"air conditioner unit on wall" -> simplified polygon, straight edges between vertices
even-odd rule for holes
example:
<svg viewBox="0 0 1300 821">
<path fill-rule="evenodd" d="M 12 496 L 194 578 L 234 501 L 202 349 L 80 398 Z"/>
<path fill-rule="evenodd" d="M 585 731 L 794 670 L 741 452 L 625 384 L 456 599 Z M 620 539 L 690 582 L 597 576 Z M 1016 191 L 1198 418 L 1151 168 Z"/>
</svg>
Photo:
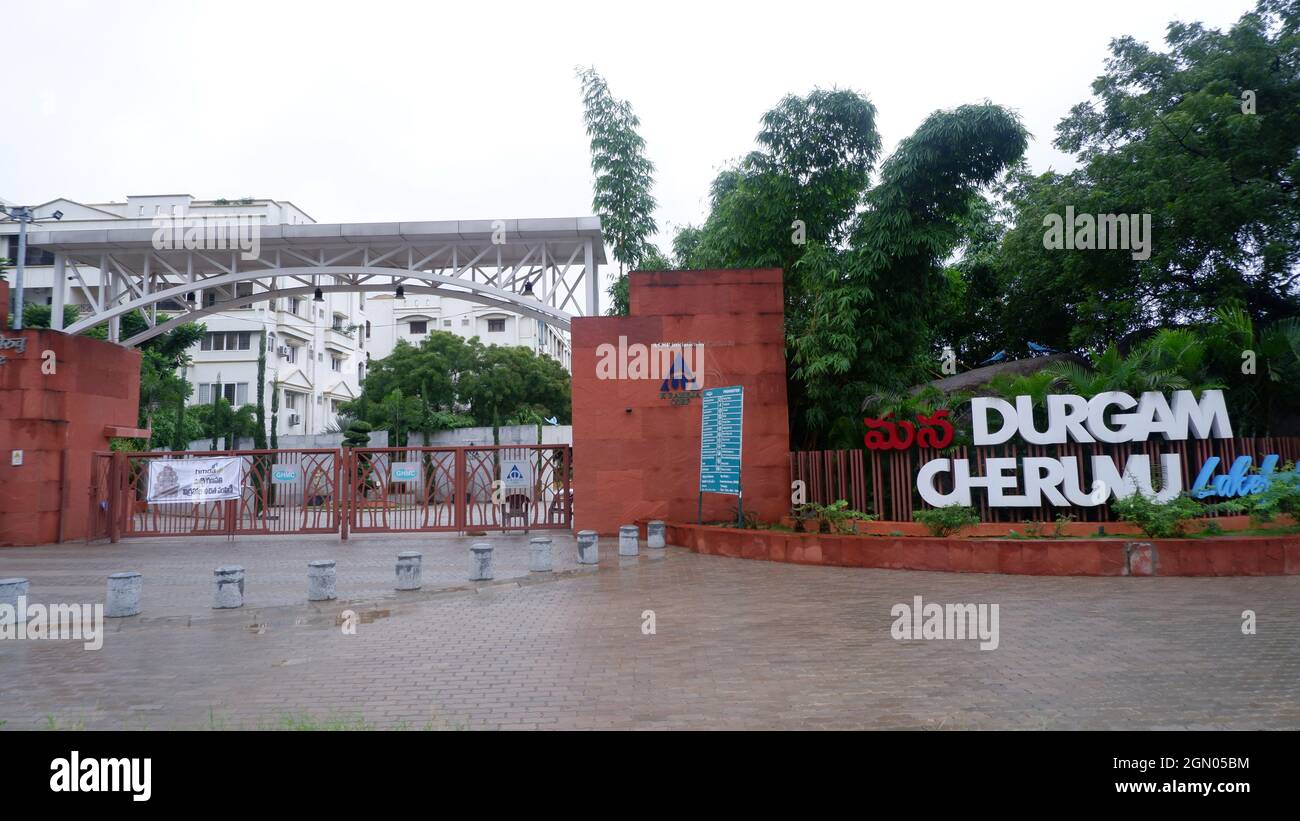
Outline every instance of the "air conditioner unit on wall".
<svg viewBox="0 0 1300 821">
<path fill-rule="evenodd" d="M 277 349 L 277 353 L 282 357 L 287 358 L 290 354 L 289 346 L 279 346 Z"/>
<path fill-rule="evenodd" d="M 300 424 L 300 416 L 296 413 L 290 413 L 288 416 L 288 426 L 294 427 Z"/>
</svg>

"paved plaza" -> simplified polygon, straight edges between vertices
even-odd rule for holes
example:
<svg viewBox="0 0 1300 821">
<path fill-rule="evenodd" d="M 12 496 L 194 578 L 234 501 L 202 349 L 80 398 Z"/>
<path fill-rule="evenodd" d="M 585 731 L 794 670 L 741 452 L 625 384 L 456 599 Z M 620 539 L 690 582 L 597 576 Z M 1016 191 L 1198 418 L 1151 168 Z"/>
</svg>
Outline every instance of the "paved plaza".
<svg viewBox="0 0 1300 821">
<path fill-rule="evenodd" d="M 330 537 L 141 539 L 115 544 L 0 549 L 0 576 L 28 577 L 32 602 L 102 602 L 107 574 L 138 569 L 145 577 L 142 617 L 110 621 L 102 650 L 88 651 L 75 641 L 0 641 L 0 729 L 186 729 L 275 727 L 291 718 L 325 726 L 356 723 L 396 729 L 708 729 L 809 728 L 987 729 L 1300 728 L 1300 577 L 1218 578 L 1073 578 L 950 574 L 802 566 L 702 556 L 675 547 L 620 559 L 614 539 L 602 539 L 599 567 L 578 567 L 571 535 L 555 534 L 555 574 L 529 574 L 526 535 L 495 536 L 497 578 L 491 583 L 468 583 L 470 537 L 365 534 L 345 543 Z M 899 641 L 891 638 L 891 607 L 920 595 L 925 602 L 999 604 L 1000 636 L 997 650 L 980 650 L 977 641 Z M 240 563 L 248 572 L 247 605 L 240 611 L 212 611 L 212 568 Z M 337 559 L 339 601 L 306 603 L 306 562 Z M 425 590 L 399 594 L 391 589 L 396 552 L 423 550 Z M 1243 610 L 1257 613 L 1257 635 L 1242 635 Z M 345 609 L 359 617 L 355 636 L 338 625 Z M 652 610 L 655 633 L 642 632 Z"/>
</svg>

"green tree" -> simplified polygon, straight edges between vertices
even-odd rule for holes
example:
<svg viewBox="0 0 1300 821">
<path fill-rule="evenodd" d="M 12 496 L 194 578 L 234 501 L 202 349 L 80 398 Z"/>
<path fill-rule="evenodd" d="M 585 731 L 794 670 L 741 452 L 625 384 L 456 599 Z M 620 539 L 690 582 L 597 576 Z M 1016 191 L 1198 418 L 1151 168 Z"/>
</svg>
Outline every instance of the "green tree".
<svg viewBox="0 0 1300 821">
<path fill-rule="evenodd" d="M 593 68 L 578 69 L 577 76 L 581 84 L 586 132 L 590 140 L 591 166 L 595 176 L 593 208 L 600 218 L 603 232 L 619 265 L 619 277 L 609 291 L 615 303 L 609 313 L 615 313 L 620 307 L 626 312 L 626 271 L 639 265 L 655 249 L 649 238 L 658 230 L 653 214 L 657 202 L 650 193 L 653 185 L 654 164 L 645 156 L 645 143 L 639 132 L 640 122 L 627 101 L 613 97 L 604 78 Z"/>
<path fill-rule="evenodd" d="M 381 425 L 390 432 L 389 445 L 393 447 L 401 447 L 407 445 L 407 432 L 413 428 L 418 428 L 422 422 L 422 406 L 419 397 L 405 396 L 401 388 L 394 388 L 391 392 L 383 397 L 378 404 L 378 412 Z"/>
<path fill-rule="evenodd" d="M 202 428 L 196 420 L 192 428 L 189 424 L 191 417 L 187 410 L 186 400 L 192 389 L 188 383 L 184 369 L 181 369 L 181 381 L 184 388 L 173 396 L 173 405 L 174 411 L 170 425 L 171 437 L 160 441 L 170 442 L 170 449 L 174 451 L 185 451 L 188 447 L 188 443 L 202 436 Z"/>
<path fill-rule="evenodd" d="M 378 405 L 396 389 L 400 389 L 405 397 L 417 399 L 420 410 L 413 429 L 428 433 L 443 429 L 443 423 L 454 427 L 454 415 L 457 410 L 457 385 L 462 375 L 474 367 L 482 346 L 475 338 L 467 341 L 453 333 L 437 331 L 431 333 L 416 347 L 401 339 L 388 357 L 372 361 L 363 383 L 361 396 L 343 406 L 343 413 L 387 428 Z"/>
<path fill-rule="evenodd" d="M 344 413 L 390 431 L 392 446 L 404 445 L 413 431 L 425 433 L 476 424 L 496 427 L 527 409 L 566 420 L 570 418 L 569 375 L 558 363 L 524 348 L 485 346 L 476 337 L 467 341 L 452 333 L 433 332 L 416 347 L 401 341 L 389 356 L 372 362 L 358 398 L 342 407 Z"/>
<path fill-rule="evenodd" d="M 733 267 L 781 267 L 787 274 L 787 310 L 798 310 L 802 295 L 799 282 L 790 278 L 795 264 L 812 242 L 834 247 L 846 239 L 882 145 L 875 123 L 876 107 L 864 96 L 846 89 L 816 89 L 806 96 L 788 95 L 763 116 L 756 140 L 760 148 L 725 170 L 711 183 L 711 212 L 701 229 L 688 226 L 678 232 L 673 245 L 680 262 L 693 269 Z"/>
<path fill-rule="evenodd" d="M 52 310 L 51 306 L 34 303 L 25 303 L 23 307 L 23 322 L 25 328 L 47 328 L 51 327 Z M 63 308 L 64 324 L 65 329 L 79 318 L 80 310 L 77 305 L 65 304 Z"/>
<path fill-rule="evenodd" d="M 963 243 L 976 200 L 1025 151 L 1026 133 L 1014 114 L 988 103 L 932 114 L 883 166 L 879 184 L 869 189 L 872 170 L 881 149 L 874 104 L 850 89 L 815 90 L 804 97 L 789 95 L 763 117 L 756 150 L 718 175 L 711 186 L 711 212 L 702 226 L 679 228 L 673 244 L 678 266 L 694 269 L 721 267 L 780 267 L 784 273 L 788 373 L 795 441 L 808 444 L 843 436 L 865 395 L 902 389 L 925 375 L 925 350 L 933 343 L 932 318 L 947 289 L 942 263 Z"/>
<path fill-rule="evenodd" d="M 883 390 L 900 390 L 926 377 L 931 323 L 947 286 L 942 263 L 963 240 L 962 221 L 981 192 L 1022 155 L 1028 138 L 1016 115 L 987 102 L 934 113 L 911 136 L 903 140 L 882 169 L 880 182 L 866 194 L 866 208 L 856 219 L 844 252 L 815 241 L 796 265 L 798 299 L 803 301 L 793 322 L 788 321 L 797 441 L 816 442 L 839 418 L 855 416 L 862 396 Z"/>
<path fill-rule="evenodd" d="M 140 384 L 138 424 L 146 428 L 153 429 L 161 410 L 175 408 L 178 402 L 182 403 L 190 396 L 191 387 L 183 377 L 176 374 L 181 364 L 176 357 L 170 357 L 157 349 L 143 349 L 141 353 Z M 154 445 L 161 447 L 172 443 L 172 438 L 155 433 L 153 440 Z"/>
<path fill-rule="evenodd" d="M 278 449 L 278 417 L 280 390 L 280 383 L 276 374 L 272 380 L 271 420 L 270 429 L 270 449 Z"/>
<path fill-rule="evenodd" d="M 254 449 L 265 449 L 267 444 L 266 437 L 266 423 L 264 399 L 266 376 L 266 333 L 264 329 L 259 335 L 259 353 L 257 363 L 257 378 L 255 412 L 255 429 L 253 433 Z"/>
<path fill-rule="evenodd" d="M 188 450 L 188 442 L 204 438 L 205 432 L 201 421 L 202 409 L 198 406 L 188 406 L 181 400 L 167 408 L 167 412 L 156 414 L 153 420 L 153 435 L 149 443 L 149 449 L 165 448 L 176 451 Z"/>
<path fill-rule="evenodd" d="M 481 349 L 476 367 L 462 377 L 458 390 L 460 400 L 469 410 L 476 423 L 494 427 L 494 441 L 499 441 L 499 426 L 507 419 L 531 410 L 548 417 L 555 417 L 563 424 L 567 424 L 571 415 L 569 375 L 560 364 L 549 358 L 538 356 L 526 348 L 489 346 Z"/>
<path fill-rule="evenodd" d="M 1080 167 L 1067 174 L 1014 174 L 1008 189 L 1013 226 L 1001 242 L 994 286 L 976 289 L 996 296 L 987 323 L 1006 334 L 1005 347 L 1015 355 L 1028 339 L 1062 350 L 1082 351 L 1155 328 L 1208 320 L 1219 306 L 1239 302 L 1253 322 L 1266 323 L 1300 314 L 1300 70 L 1300 0 L 1263 0 L 1226 32 L 1196 23 L 1170 23 L 1163 51 L 1126 36 L 1113 40 L 1104 73 L 1093 82 L 1093 98 L 1077 105 L 1057 127 L 1056 147 L 1076 155 Z M 1044 248 L 1045 218 L 1065 215 L 1068 206 L 1078 214 L 1150 214 L 1149 257 L 1135 259 L 1133 250 L 1062 250 Z"/>
<path fill-rule="evenodd" d="M 225 439 L 225 450 L 237 449 L 239 438 L 252 436 L 256 423 L 255 410 L 253 406 L 247 404 L 235 410 L 229 401 L 219 396 L 214 403 L 199 406 L 197 415 L 205 437 L 210 439 L 210 448 L 217 451 L 220 439 Z"/>
</svg>

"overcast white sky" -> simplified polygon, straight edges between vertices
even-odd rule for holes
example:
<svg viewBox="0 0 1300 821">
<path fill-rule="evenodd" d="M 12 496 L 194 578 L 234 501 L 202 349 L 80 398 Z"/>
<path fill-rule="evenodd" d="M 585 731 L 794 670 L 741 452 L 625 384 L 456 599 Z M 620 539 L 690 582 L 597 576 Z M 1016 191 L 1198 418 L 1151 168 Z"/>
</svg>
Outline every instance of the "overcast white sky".
<svg viewBox="0 0 1300 821">
<path fill-rule="evenodd" d="M 344 2 L 104 2 L 0 1 L 6 100 L 0 131 L 0 197 L 28 205 L 63 196 L 82 201 L 120 200 L 128 194 L 189 193 L 201 198 L 255 196 L 291 200 L 320 222 L 541 217 L 591 214 L 591 181 L 575 65 L 594 65 L 638 113 L 657 174 L 660 228 L 703 220 L 708 186 L 722 164 L 751 150 L 760 115 L 785 94 L 838 85 L 864 92 L 875 102 L 886 153 L 934 110 L 987 99 L 1018 110 L 1035 136 L 1028 157 L 1036 170 L 1070 165 L 1050 144 L 1055 125 L 1102 71 L 1109 39 L 1126 33 L 1158 45 L 1170 19 L 1227 27 L 1254 4 L 1249 0 L 1101 0 L 1080 5 L 1048 2 L 685 2 Z"/>
</svg>

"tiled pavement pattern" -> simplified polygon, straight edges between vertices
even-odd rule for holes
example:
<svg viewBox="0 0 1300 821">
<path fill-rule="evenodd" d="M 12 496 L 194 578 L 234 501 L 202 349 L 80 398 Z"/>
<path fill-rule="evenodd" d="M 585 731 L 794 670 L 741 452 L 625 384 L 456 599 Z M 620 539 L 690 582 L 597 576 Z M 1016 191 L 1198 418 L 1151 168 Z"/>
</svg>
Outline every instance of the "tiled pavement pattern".
<svg viewBox="0 0 1300 821">
<path fill-rule="evenodd" d="M 6 730 L 45 727 L 191 729 L 269 726 L 285 715 L 360 716 L 383 727 L 486 728 L 1300 728 L 1300 578 L 1076 578 L 946 574 L 788 565 L 697 555 L 676 548 L 622 560 L 603 538 L 601 568 L 437 593 L 393 594 L 377 579 L 359 586 L 381 597 L 353 606 L 363 618 L 355 636 L 344 635 L 334 622 L 344 603 L 316 606 L 298 603 L 213 613 L 206 586 L 187 605 L 179 591 L 163 594 L 148 573 L 209 574 L 214 564 L 237 560 L 250 568 L 250 599 L 267 573 L 304 576 L 307 553 L 339 559 L 341 595 L 349 595 L 344 549 L 328 541 L 241 541 L 233 547 L 217 540 L 163 543 L 143 540 L 116 546 L 0 550 L 0 576 L 28 575 L 37 589 L 99 591 L 113 551 L 126 551 L 146 573 L 146 608 L 152 595 L 179 615 L 112 622 L 103 651 L 89 652 L 69 642 L 0 642 L 0 718 Z M 983 652 L 972 641 L 893 641 L 889 608 L 916 595 L 928 602 L 999 603 L 1001 645 Z M 424 538 L 426 560 L 463 580 L 470 539 Z M 356 574 L 413 545 L 407 536 L 354 542 Z M 1258 613 L 1258 635 L 1242 636 L 1240 614 L 1247 608 Z M 643 636 L 641 613 L 655 610 L 657 634 Z M 287 583 L 265 588 L 268 602 L 298 586 Z M 31 561 L 36 550 L 47 551 L 49 571 Z M 571 540 L 555 551 L 572 563 Z"/>
</svg>

